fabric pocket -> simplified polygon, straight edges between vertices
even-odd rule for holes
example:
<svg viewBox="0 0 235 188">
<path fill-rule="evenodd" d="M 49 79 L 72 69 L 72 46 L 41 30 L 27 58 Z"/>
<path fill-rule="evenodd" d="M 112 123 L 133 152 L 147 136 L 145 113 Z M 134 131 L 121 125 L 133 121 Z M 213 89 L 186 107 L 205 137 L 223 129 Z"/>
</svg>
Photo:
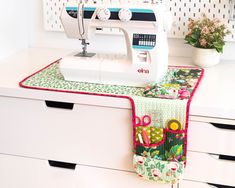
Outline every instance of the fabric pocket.
<svg viewBox="0 0 235 188">
<path fill-rule="evenodd" d="M 158 183 L 169 184 L 174 184 L 176 183 L 183 178 L 184 170 L 184 163 L 183 161 L 179 162 L 165 161 L 148 157 L 141 156 L 136 154 L 134 154 L 133 161 L 134 168 L 138 175 L 143 178 L 148 180 L 157 181 Z"/>
<path fill-rule="evenodd" d="M 159 128 L 154 126 L 145 126 L 147 127 L 141 126 L 137 126 L 136 129 L 136 141 L 137 143 L 141 143 L 139 135 L 142 136 L 143 131 L 146 131 L 150 144 L 155 144 L 161 142 L 163 139 L 163 135 L 164 137 L 163 130 L 164 132 L 163 128 Z"/>
<path fill-rule="evenodd" d="M 152 143 L 148 145 L 146 144 L 142 144 L 139 142 L 136 143 L 135 152 L 138 155 L 145 157 L 150 157 L 155 159 L 171 161 L 185 161 L 185 132 L 184 130 L 178 131 L 174 131 L 166 129 L 163 129 L 163 134 L 162 138 L 159 142 L 155 143 Z"/>
</svg>

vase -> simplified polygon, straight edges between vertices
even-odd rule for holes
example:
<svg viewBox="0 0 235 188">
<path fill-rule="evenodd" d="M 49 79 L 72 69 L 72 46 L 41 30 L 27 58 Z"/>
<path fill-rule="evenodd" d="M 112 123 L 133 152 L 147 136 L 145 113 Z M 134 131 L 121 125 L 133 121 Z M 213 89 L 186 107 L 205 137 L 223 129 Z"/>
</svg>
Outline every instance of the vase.
<svg viewBox="0 0 235 188">
<path fill-rule="evenodd" d="M 220 57 L 221 53 L 217 52 L 216 49 L 212 49 L 196 48 L 194 46 L 193 51 L 192 60 L 194 64 L 200 67 L 204 68 L 211 67 L 219 63 L 220 61 Z"/>
</svg>

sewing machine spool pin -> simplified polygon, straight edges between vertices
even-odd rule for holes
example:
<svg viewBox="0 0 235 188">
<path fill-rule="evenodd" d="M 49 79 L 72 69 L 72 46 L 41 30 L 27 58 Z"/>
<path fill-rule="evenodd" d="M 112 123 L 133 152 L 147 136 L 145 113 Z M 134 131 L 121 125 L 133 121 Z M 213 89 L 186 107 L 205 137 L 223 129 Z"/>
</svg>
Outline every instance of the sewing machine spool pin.
<svg viewBox="0 0 235 188">
<path fill-rule="evenodd" d="M 82 52 L 79 53 L 74 56 L 81 57 L 91 57 L 95 56 L 96 53 L 88 53 L 87 51 L 87 47 L 89 44 L 90 43 L 86 42 L 86 39 L 81 39 L 82 42 L 81 43 L 83 47 L 82 48 Z"/>
</svg>

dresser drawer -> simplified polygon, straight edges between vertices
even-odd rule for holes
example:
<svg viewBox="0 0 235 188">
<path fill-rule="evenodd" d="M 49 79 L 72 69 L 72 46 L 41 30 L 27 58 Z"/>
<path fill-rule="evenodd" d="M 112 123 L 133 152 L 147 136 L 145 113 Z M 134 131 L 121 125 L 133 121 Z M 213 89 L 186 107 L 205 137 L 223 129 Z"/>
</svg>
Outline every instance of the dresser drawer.
<svg viewBox="0 0 235 188">
<path fill-rule="evenodd" d="M 131 172 L 118 171 L 114 170 L 98 168 L 91 167 L 85 166 L 78 166 L 78 170 L 77 168 L 78 173 L 79 187 L 86 188 L 92 188 L 95 184 L 95 188 L 118 188 L 122 187 L 124 188 L 128 187 L 133 188 L 172 188 L 171 185 L 157 184 L 156 182 L 148 181 L 138 177 L 135 173 Z M 179 185 L 180 188 L 213 188 L 209 184 L 195 181 L 182 180 Z M 174 188 L 178 187 L 175 184 L 173 188 Z"/>
<path fill-rule="evenodd" d="M 48 160 L 71 162 L 72 163 L 121 170 L 133 171 L 132 162 L 132 151 L 133 147 L 132 138 L 132 134 L 131 111 L 126 109 L 87 105 L 56 102 L 4 97 L 0 97 L 0 110 L 1 114 L 0 135 L 0 153 L 15 155 Z M 211 153 L 220 153 L 230 155 L 234 153 L 233 138 L 233 130 L 220 129 L 215 127 L 208 123 L 190 122 L 189 129 L 189 150 Z M 231 172 L 235 171 L 234 162 L 216 159 L 207 154 L 192 152 L 188 152 L 188 162 L 186 174 L 186 179 L 191 180 L 221 184 L 234 185 L 234 180 L 229 176 L 223 177 L 223 171 Z M 219 138 L 224 138 L 221 145 Z M 220 148 L 222 152 L 218 152 L 217 148 Z M 215 174 L 211 177 L 211 170 Z"/>
<path fill-rule="evenodd" d="M 73 109 L 63 109 L 72 106 L 67 103 L 49 102 L 45 103 L 45 101 L 23 99 L 4 97 L 0 97 L 0 111 L 1 115 L 0 132 L 0 153 L 24 156 L 50 160 L 63 161 L 68 161 L 76 163 L 117 169 L 128 170 L 132 169 L 132 150 L 133 146 L 132 139 L 132 134 L 131 111 L 126 109 L 114 108 L 76 104 L 73 105 Z"/>
<path fill-rule="evenodd" d="M 116 188 L 124 187 L 137 188 L 156 188 L 154 187 L 163 188 L 171 188 L 171 185 L 163 185 L 141 179 L 136 174 L 132 172 L 113 170 L 81 165 L 76 165 L 75 169 L 71 169 L 61 168 L 49 165 L 48 161 L 14 156 L 4 155 L 0 155 L 0 175 L 1 179 L 0 183 L 0 187 L 9 188 L 69 188 L 111 188 L 109 187 Z M 212 188 L 208 184 L 199 182 L 187 181 L 185 180 L 180 182 L 180 188 Z M 178 187 L 175 184 L 174 188 Z"/>
<path fill-rule="evenodd" d="M 1 179 L 0 183 L 0 187 L 5 188 L 69 188 L 78 188 L 76 183 L 77 178 L 75 173 L 73 170 L 51 167 L 48 162 L 49 161 L 27 158 L 14 156 L 4 155 L 0 155 L 0 175 Z"/>
<path fill-rule="evenodd" d="M 214 184 L 220 184 L 235 187 L 235 180 L 234 176 L 235 168 L 235 161 L 229 160 L 220 159 L 220 157 L 216 155 L 212 155 L 204 153 L 194 152 L 188 152 L 188 159 L 186 168 L 185 173 L 185 179 L 190 180 L 205 182 L 208 182 Z"/>
<path fill-rule="evenodd" d="M 194 151 L 204 152 L 208 153 L 219 154 L 234 156 L 235 156 L 235 126 L 233 125 L 214 125 L 210 123 L 191 121 L 189 122 L 188 135 L 188 149 Z"/>
</svg>

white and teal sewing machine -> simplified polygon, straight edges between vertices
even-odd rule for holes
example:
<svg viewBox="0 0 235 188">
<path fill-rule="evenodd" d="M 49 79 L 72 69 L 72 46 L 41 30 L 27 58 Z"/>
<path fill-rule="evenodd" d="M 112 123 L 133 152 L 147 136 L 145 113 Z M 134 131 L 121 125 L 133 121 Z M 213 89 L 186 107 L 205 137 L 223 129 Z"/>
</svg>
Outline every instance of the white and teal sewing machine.
<svg viewBox="0 0 235 188">
<path fill-rule="evenodd" d="M 149 83 L 153 82 L 157 82 L 163 77 L 167 70 L 168 64 L 168 48 L 166 32 L 164 30 L 164 18 L 165 12 L 164 7 L 161 3 L 152 5 L 143 4 L 137 5 L 120 3 L 112 4 L 106 4 L 68 3 L 64 8 L 61 15 L 61 20 L 67 37 L 80 39 L 82 42 L 83 48 L 82 52 L 64 57 L 60 62 L 60 70 L 66 80 L 86 82 L 108 84 L 134 86 L 144 86 Z M 115 55 L 88 53 L 87 51 L 88 39 L 91 39 L 97 28 L 119 28 L 123 31 L 125 38 L 127 50 L 126 55 Z M 113 41 L 107 41 L 111 43 Z"/>
</svg>

